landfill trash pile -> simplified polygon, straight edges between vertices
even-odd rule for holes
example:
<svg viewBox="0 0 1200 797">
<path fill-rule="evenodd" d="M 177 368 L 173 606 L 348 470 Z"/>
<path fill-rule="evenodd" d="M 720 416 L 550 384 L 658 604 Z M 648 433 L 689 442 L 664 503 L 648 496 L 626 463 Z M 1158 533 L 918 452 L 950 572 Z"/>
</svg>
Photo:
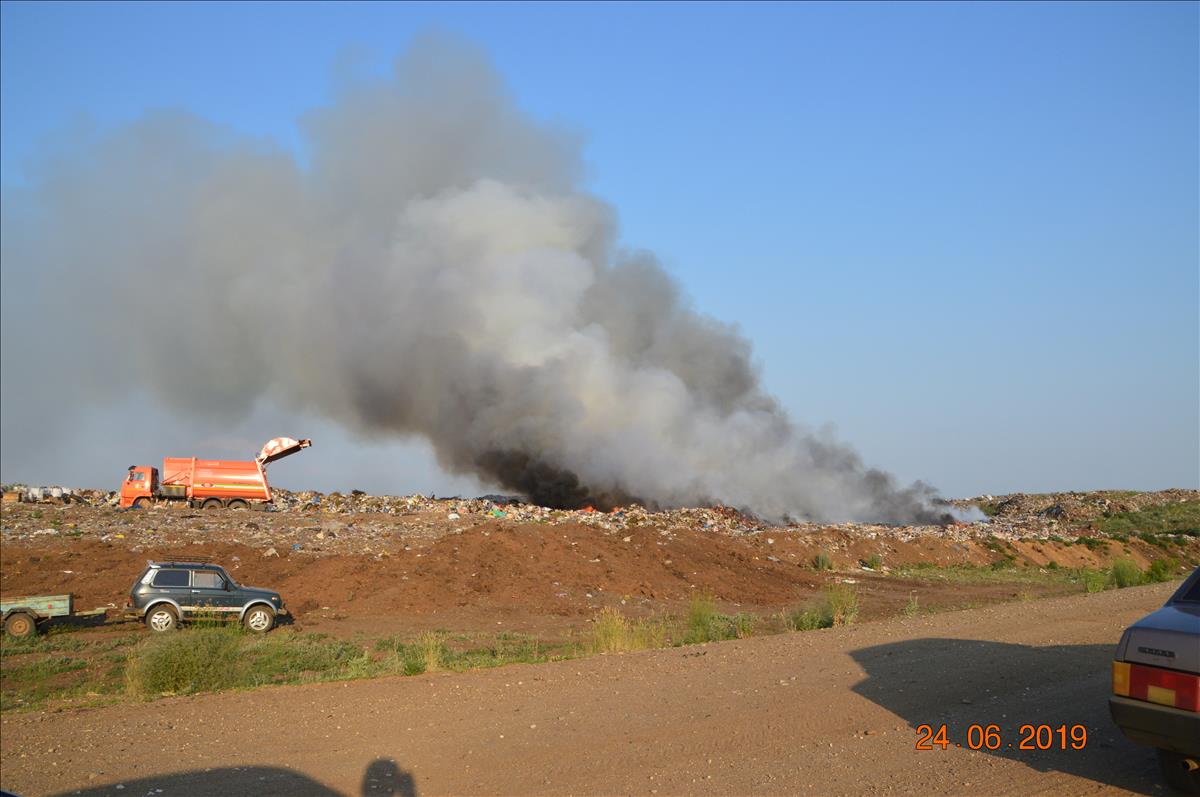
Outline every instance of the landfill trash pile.
<svg viewBox="0 0 1200 797">
<path fill-rule="evenodd" d="M 1111 514 L 1139 511 L 1152 506 L 1195 501 L 1200 494 L 1197 490 L 1170 489 L 1156 492 L 1113 491 L 1076 492 L 1045 494 L 1029 494 L 1017 493 L 1001 496 L 986 495 L 956 503 L 977 505 L 992 516 L 993 521 L 1024 521 L 1035 516 L 1057 521 L 1090 521 Z"/>
<path fill-rule="evenodd" d="M 89 605 L 121 605 L 129 580 L 147 561 L 208 557 L 225 565 L 236 578 L 281 589 L 304 622 L 346 623 L 342 631 L 453 627 L 496 628 L 496 622 L 517 622 L 562 629 L 608 606 L 645 613 L 680 612 L 692 595 L 708 594 L 728 603 L 727 611 L 776 611 L 818 593 L 832 579 L 846 584 L 869 580 L 871 611 L 900 610 L 919 587 L 922 605 L 959 605 L 966 600 L 1016 597 L 1013 585 L 915 582 L 909 570 L 915 567 L 1058 567 L 1068 574 L 1084 568 L 1107 568 L 1117 557 L 1132 557 L 1142 569 L 1162 556 L 1200 562 L 1200 538 L 1184 534 L 1150 541 L 1126 534 L 1098 545 L 1085 538 L 1105 537 L 1087 522 L 1053 517 L 1048 507 L 1099 504 L 1081 495 L 1040 497 L 1021 515 L 1009 509 L 991 519 L 934 526 L 890 526 L 858 523 L 773 525 L 725 506 L 656 510 L 628 505 L 608 512 L 550 509 L 502 496 L 451 498 L 277 491 L 274 510 L 190 508 L 181 502 L 125 509 L 112 505 L 106 491 L 75 490 L 78 502 L 5 503 L 0 518 L 0 590 L 14 594 L 73 594 Z M 1200 498 L 1200 491 L 1174 491 L 1138 497 L 1143 507 Z M 1048 594 L 1075 588 L 1065 579 L 1037 588 Z M 983 503 L 992 513 L 1004 497 Z"/>
<path fill-rule="evenodd" d="M 123 541 L 134 548 L 219 542 L 252 546 L 279 554 L 365 554 L 378 557 L 426 546 L 444 536 L 477 529 L 501 529 L 533 525 L 591 527 L 611 535 L 622 535 L 633 529 L 651 529 L 667 535 L 684 530 L 739 537 L 784 533 L 801 538 L 826 536 L 841 546 L 852 540 L 907 542 L 930 540 L 956 543 L 1042 539 L 1052 536 L 1068 541 L 1093 533 L 1086 522 L 1108 512 L 1200 499 L 1200 490 L 1170 490 L 1154 493 L 1073 493 L 1042 495 L 987 496 L 950 502 L 961 510 L 978 505 L 993 515 L 989 518 L 937 526 L 896 526 L 856 523 L 834 524 L 798 523 L 775 525 L 723 505 L 653 511 L 635 504 L 607 511 L 554 509 L 525 503 L 514 497 L 444 498 L 420 495 L 378 496 L 355 491 L 349 494 L 277 489 L 272 511 L 202 510 L 160 504 L 147 509 L 122 509 L 115 507 L 115 493 L 83 489 L 62 491 L 71 503 L 7 505 L 0 528 L 4 542 L 54 538 Z"/>
</svg>

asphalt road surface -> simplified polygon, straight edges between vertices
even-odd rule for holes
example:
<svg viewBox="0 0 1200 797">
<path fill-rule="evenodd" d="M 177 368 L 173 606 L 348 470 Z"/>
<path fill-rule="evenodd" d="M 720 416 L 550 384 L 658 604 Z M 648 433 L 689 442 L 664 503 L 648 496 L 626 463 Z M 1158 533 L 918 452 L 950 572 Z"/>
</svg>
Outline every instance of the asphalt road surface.
<svg viewBox="0 0 1200 797">
<path fill-rule="evenodd" d="M 0 735 L 0 784 L 22 795 L 217 795 L 650 794 L 1162 794 L 1153 751 L 1126 742 L 1107 717 L 1111 651 L 1125 625 L 1162 603 L 1175 586 L 1168 584 L 732 642 L 462 673 L 265 689 L 64 712 L 5 716 Z M 1050 726 L 1055 747 L 1021 751 L 1021 725 Z M 946 746 L 917 751 L 918 726 L 928 724 L 933 732 L 946 725 Z M 1083 749 L 1061 749 L 1060 725 L 1088 732 Z M 969 749 L 972 743 L 999 741 L 995 751 Z M 989 740 L 969 726 L 999 726 Z"/>
</svg>

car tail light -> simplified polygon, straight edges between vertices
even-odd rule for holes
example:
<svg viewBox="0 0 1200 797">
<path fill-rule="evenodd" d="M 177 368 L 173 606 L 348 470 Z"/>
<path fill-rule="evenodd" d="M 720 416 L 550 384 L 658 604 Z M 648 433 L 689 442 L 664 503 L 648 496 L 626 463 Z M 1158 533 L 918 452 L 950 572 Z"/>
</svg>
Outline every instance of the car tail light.
<svg viewBox="0 0 1200 797">
<path fill-rule="evenodd" d="M 1133 663 L 1114 661 L 1112 668 L 1112 690 L 1114 694 L 1200 713 L 1200 675 L 1186 673 Z"/>
</svg>

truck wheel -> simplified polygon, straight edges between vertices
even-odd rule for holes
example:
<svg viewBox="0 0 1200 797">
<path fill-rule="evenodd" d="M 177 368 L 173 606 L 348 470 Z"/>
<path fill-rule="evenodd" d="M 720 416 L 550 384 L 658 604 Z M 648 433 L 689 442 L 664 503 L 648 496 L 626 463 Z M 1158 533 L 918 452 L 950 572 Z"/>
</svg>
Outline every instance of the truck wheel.
<svg viewBox="0 0 1200 797">
<path fill-rule="evenodd" d="M 241 499 L 233 499 L 228 502 L 227 507 L 233 510 L 245 510 L 249 508 L 249 506 L 247 502 Z"/>
<path fill-rule="evenodd" d="M 24 612 L 14 612 L 7 617 L 4 621 L 4 630 L 10 636 L 16 638 L 33 637 L 38 631 L 36 621 L 32 616 Z"/>
<path fill-rule="evenodd" d="M 147 626 L 152 632 L 161 633 L 172 631 L 178 627 L 178 617 L 176 611 L 169 605 L 163 604 L 153 608 L 147 614 L 145 620 Z"/>
<path fill-rule="evenodd" d="M 1177 791 L 1187 794 L 1200 794 L 1200 768 L 1189 768 L 1188 757 L 1172 751 L 1158 749 L 1157 752 L 1161 771 L 1167 784 Z"/>
<path fill-rule="evenodd" d="M 222 505 L 220 499 L 210 498 L 203 501 L 201 508 L 206 510 L 209 509 L 220 508 Z"/>
<path fill-rule="evenodd" d="M 150 499 L 145 497 L 140 497 L 135 499 L 132 505 L 133 508 L 138 509 L 147 509 L 150 505 Z"/>
<path fill-rule="evenodd" d="M 275 621 L 275 614 L 273 610 L 264 605 L 255 605 L 248 610 L 243 621 L 247 630 L 256 633 L 265 633 L 273 628 Z"/>
</svg>

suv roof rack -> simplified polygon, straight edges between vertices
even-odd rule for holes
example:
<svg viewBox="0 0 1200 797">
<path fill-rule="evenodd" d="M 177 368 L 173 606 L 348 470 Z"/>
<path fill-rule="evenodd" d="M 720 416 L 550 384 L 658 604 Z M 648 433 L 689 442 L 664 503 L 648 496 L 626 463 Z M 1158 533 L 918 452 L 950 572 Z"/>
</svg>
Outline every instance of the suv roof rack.
<svg viewBox="0 0 1200 797">
<path fill-rule="evenodd" d="M 152 567 L 175 566 L 192 566 L 216 564 L 214 558 L 204 557 L 190 557 L 169 558 L 160 560 L 148 560 L 148 565 Z"/>
</svg>

